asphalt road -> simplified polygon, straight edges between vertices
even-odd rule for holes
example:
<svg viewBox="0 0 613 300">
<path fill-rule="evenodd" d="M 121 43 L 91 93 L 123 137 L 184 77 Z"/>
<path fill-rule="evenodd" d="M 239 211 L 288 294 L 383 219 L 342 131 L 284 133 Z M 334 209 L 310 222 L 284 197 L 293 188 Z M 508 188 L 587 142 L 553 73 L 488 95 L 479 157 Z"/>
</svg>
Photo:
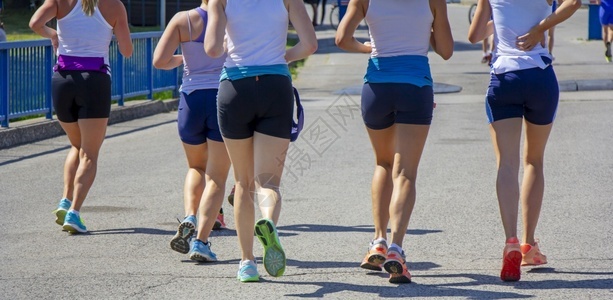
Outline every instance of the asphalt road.
<svg viewBox="0 0 613 300">
<path fill-rule="evenodd" d="M 220 263 L 197 264 L 170 249 L 168 244 L 177 227 L 176 217 L 182 217 L 182 184 L 187 167 L 176 131 L 176 113 L 166 113 L 110 126 L 100 157 L 98 175 L 81 212 L 91 234 L 72 236 L 60 230 L 51 213 L 61 196 L 63 161 L 68 148 L 65 136 L 0 151 L 0 299 L 248 299 L 311 298 L 365 299 L 396 297 L 482 299 L 532 298 L 557 299 L 613 299 L 613 151 L 613 97 L 611 91 L 564 92 L 546 155 L 546 188 L 543 211 L 537 233 L 550 264 L 537 268 L 525 268 L 520 283 L 502 283 L 498 277 L 504 240 L 495 194 L 495 162 L 484 111 L 483 96 L 487 82 L 487 68 L 480 64 L 480 46 L 466 44 L 466 6 L 451 4 L 449 10 L 458 49 L 447 63 L 431 54 L 434 81 L 463 87 L 460 93 L 436 95 L 437 108 L 420 167 L 417 185 L 417 202 L 404 245 L 414 283 L 400 286 L 389 284 L 385 273 L 369 272 L 358 267 L 373 233 L 370 206 L 370 180 L 375 162 L 359 113 L 359 96 L 349 92 L 359 86 L 367 56 L 342 53 L 329 45 L 334 32 L 323 27 L 318 33 L 321 43 L 319 52 L 308 60 L 295 83 L 301 89 L 307 120 L 301 138 L 291 146 L 283 181 L 284 205 L 278 229 L 289 260 L 285 276 L 276 279 L 266 274 L 261 263 L 262 283 L 242 284 L 235 279 L 239 256 L 233 214 L 229 204 L 224 204 L 229 230 L 215 231 L 211 240 Z M 561 80 L 592 79 L 611 79 L 613 65 L 604 64 L 601 41 L 585 41 L 587 12 L 583 10 L 558 29 L 555 67 Z M 256 257 L 262 255 L 261 245 L 255 244 Z M 228 179 L 228 192 L 234 180 Z"/>
</svg>

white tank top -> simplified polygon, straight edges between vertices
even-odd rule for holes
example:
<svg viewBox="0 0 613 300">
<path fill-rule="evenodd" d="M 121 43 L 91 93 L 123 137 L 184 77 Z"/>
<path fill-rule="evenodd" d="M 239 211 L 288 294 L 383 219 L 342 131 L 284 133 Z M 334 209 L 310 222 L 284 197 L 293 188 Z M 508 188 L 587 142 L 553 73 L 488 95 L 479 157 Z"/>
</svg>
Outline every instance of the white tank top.
<svg viewBox="0 0 613 300">
<path fill-rule="evenodd" d="M 288 13 L 283 0 L 227 0 L 225 11 L 227 18 L 226 32 L 228 55 L 224 66 L 228 68 L 251 66 L 265 66 L 283 64 L 287 63 L 285 59 L 288 22 Z"/>
<path fill-rule="evenodd" d="M 538 67 L 545 69 L 548 65 L 541 57 L 551 58 L 546 45 L 544 47 L 539 44 L 529 51 L 524 51 L 517 49 L 516 43 L 518 37 L 528 33 L 530 29 L 549 16 L 552 9 L 546 0 L 490 0 L 495 30 L 495 59 L 492 65 L 492 71 L 497 74 L 513 71 Z"/>
<path fill-rule="evenodd" d="M 57 21 L 57 31 L 59 43 L 57 54 L 81 57 L 103 57 L 106 64 L 109 64 L 108 54 L 109 50 L 109 46 L 112 38 L 112 26 L 107 23 L 97 6 L 92 16 L 88 16 L 83 12 L 81 0 L 78 0 L 77 3 L 70 13 L 63 18 Z"/>
<path fill-rule="evenodd" d="M 370 0 L 368 9 L 365 18 L 368 24 L 372 50 L 371 57 L 386 57 L 406 55 L 416 55 L 427 56 L 430 40 L 432 24 L 434 19 L 432 13 L 428 0 Z"/>
</svg>

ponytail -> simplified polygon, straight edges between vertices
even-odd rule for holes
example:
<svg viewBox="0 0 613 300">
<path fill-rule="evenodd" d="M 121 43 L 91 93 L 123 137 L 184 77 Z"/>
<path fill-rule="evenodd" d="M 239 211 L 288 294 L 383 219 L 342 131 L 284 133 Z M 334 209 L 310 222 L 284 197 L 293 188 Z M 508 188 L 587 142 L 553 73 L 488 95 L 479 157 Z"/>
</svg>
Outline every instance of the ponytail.
<svg viewBox="0 0 613 300">
<path fill-rule="evenodd" d="M 93 15 L 93 14 L 98 3 L 98 0 L 82 0 L 82 8 L 84 13 L 89 16 Z"/>
</svg>

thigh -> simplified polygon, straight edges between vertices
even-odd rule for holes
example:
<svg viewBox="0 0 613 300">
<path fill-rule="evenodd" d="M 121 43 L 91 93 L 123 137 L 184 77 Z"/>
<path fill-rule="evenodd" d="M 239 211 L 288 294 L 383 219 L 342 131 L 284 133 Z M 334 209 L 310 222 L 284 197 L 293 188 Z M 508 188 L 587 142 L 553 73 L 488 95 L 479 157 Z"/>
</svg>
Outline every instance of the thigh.
<svg viewBox="0 0 613 300">
<path fill-rule="evenodd" d="M 58 120 L 65 123 L 75 123 L 78 119 L 78 107 L 76 101 L 76 85 L 72 78 L 69 71 L 55 72 L 52 78 L 52 94 L 53 104 Z"/>
<path fill-rule="evenodd" d="M 108 118 L 110 114 L 111 98 L 111 79 L 109 75 L 101 72 L 88 71 L 86 72 L 81 72 L 82 79 L 80 77 L 77 87 L 77 98 L 76 100 L 80 107 L 79 110 L 79 119 L 100 118 Z"/>
<path fill-rule="evenodd" d="M 284 139 L 290 139 L 291 134 L 294 104 L 294 96 L 291 81 L 289 77 L 282 75 L 267 75 L 265 76 L 259 76 L 257 83 L 257 97 L 255 100 L 258 106 L 257 110 L 258 114 L 255 124 L 255 131 L 262 134 Z"/>
<path fill-rule="evenodd" d="M 362 88 L 361 105 L 361 111 L 363 120 L 367 128 L 374 130 L 379 130 L 389 128 L 394 124 L 395 116 L 393 102 L 390 96 L 389 90 L 390 84 L 384 83 L 365 83 Z"/>
<path fill-rule="evenodd" d="M 255 181 L 257 185 L 261 187 L 274 189 L 279 187 L 284 167 L 285 160 L 289 144 L 289 139 L 276 137 L 256 132 L 253 142 L 254 169 Z"/>
<path fill-rule="evenodd" d="M 252 137 L 254 132 L 254 124 L 256 113 L 256 105 L 254 97 L 256 89 L 255 78 L 250 77 L 238 80 L 225 80 L 220 83 L 217 100 L 217 107 L 219 127 L 223 137 L 230 139 L 244 139 Z"/>
<path fill-rule="evenodd" d="M 491 74 L 490 82 L 486 96 L 486 111 L 489 123 L 492 123 L 501 120 L 511 118 L 519 118 L 523 117 L 523 106 L 521 88 L 522 90 L 521 81 L 515 71 L 502 74 Z"/>
</svg>

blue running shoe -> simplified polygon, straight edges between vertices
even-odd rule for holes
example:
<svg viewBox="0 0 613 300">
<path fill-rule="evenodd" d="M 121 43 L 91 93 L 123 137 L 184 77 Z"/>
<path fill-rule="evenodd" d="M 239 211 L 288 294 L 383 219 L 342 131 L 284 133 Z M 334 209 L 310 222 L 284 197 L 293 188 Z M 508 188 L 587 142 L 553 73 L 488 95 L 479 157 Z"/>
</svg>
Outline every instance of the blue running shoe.
<svg viewBox="0 0 613 300">
<path fill-rule="evenodd" d="M 250 260 L 245 260 L 240 262 L 239 266 L 239 270 L 237 274 L 237 279 L 238 279 L 242 282 L 258 282 L 259 280 L 259 274 L 257 270 L 257 266 L 255 262 Z"/>
<path fill-rule="evenodd" d="M 69 210 L 66 214 L 65 219 L 63 225 L 63 229 L 67 231 L 72 234 L 81 233 L 86 233 L 87 229 L 79 215 Z"/>
<path fill-rule="evenodd" d="M 190 240 L 194 234 L 197 226 L 197 220 L 194 214 L 186 217 L 180 224 L 178 228 L 177 232 L 170 243 L 170 248 L 180 253 L 187 254 L 190 249 Z"/>
<path fill-rule="evenodd" d="M 56 210 L 52 211 L 54 212 L 52 213 L 56 215 L 56 221 L 55 221 L 58 225 L 63 226 L 67 211 L 68 211 L 71 205 L 71 201 L 66 198 L 62 198 L 64 199 L 61 199 Z"/>
<path fill-rule="evenodd" d="M 209 242 L 205 243 L 197 239 L 192 242 L 191 250 L 189 256 L 191 260 L 202 262 L 214 262 L 218 260 L 215 253 L 210 250 L 211 243 Z"/>
<path fill-rule="evenodd" d="M 286 259 L 284 251 L 279 240 L 276 228 L 272 221 L 269 219 L 261 219 L 256 222 L 255 229 L 255 233 L 262 244 L 264 248 L 264 252 L 263 263 L 266 270 L 271 276 L 278 277 L 284 274 L 286 263 Z"/>
</svg>

